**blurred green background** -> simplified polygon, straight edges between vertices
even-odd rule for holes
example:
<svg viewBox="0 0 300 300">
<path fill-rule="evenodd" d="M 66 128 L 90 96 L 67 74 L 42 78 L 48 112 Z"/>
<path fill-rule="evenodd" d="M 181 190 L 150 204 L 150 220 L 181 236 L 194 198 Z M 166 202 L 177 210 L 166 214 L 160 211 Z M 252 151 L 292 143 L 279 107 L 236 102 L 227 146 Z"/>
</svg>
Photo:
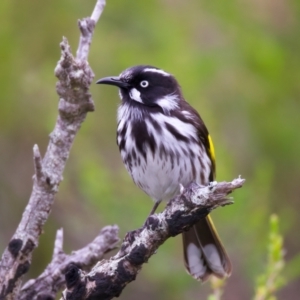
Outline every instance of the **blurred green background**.
<svg viewBox="0 0 300 300">
<path fill-rule="evenodd" d="M 217 180 L 230 180 L 241 174 L 247 181 L 244 187 L 234 193 L 235 205 L 216 210 L 213 215 L 217 227 L 233 263 L 234 270 L 226 285 L 223 299 L 230 300 L 250 299 L 253 294 L 255 278 L 263 270 L 266 263 L 268 226 L 269 215 L 274 212 L 278 214 L 283 235 L 287 264 L 284 275 L 288 283 L 277 293 L 279 299 L 299 299 L 300 285 L 300 238 L 299 234 L 300 184 L 300 134 L 300 2 L 296 0 L 230 0 L 226 1 L 206 0 L 157 0 L 149 1 L 109 1 L 96 28 L 89 58 L 96 79 L 106 76 L 119 74 L 125 68 L 139 64 L 151 64 L 174 74 L 180 83 L 186 98 L 200 113 L 207 125 L 214 140 L 217 158 Z M 0 225 L 0 252 L 2 253 L 16 228 L 31 192 L 33 170 L 32 147 L 36 142 L 44 154 L 50 134 L 56 121 L 58 98 L 55 91 L 54 69 L 60 56 L 59 42 L 66 36 L 75 52 L 78 42 L 77 19 L 90 15 L 96 1 L 74 1 L 68 0 L 32 1 L 1 0 L 0 5 Z M 75 141 L 51 215 L 44 229 L 28 278 L 39 275 L 51 258 L 55 233 L 59 227 L 64 227 L 66 251 L 78 249 L 93 239 L 103 225 L 119 224 L 121 235 L 142 225 L 152 206 L 151 201 L 134 185 L 122 164 L 115 141 L 116 111 L 119 101 L 116 89 L 92 84 L 91 90 L 97 111 L 88 115 Z M 209 284 L 202 285 L 187 275 L 183 267 L 181 241 L 179 237 L 167 241 L 143 268 L 137 279 L 124 290 L 121 299 L 205 299 L 210 290 Z"/>
</svg>

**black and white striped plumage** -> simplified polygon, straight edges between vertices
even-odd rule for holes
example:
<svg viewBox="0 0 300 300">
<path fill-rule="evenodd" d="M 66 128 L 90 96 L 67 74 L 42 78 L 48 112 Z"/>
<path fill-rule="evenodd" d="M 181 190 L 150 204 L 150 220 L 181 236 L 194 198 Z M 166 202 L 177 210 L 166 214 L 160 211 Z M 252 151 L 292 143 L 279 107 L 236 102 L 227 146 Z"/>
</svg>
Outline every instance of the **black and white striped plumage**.
<svg viewBox="0 0 300 300">
<path fill-rule="evenodd" d="M 206 127 L 197 112 L 184 100 L 179 85 L 174 77 L 160 69 L 150 66 L 136 66 L 123 71 L 119 77 L 109 77 L 101 79 L 96 83 L 108 84 L 118 86 L 121 100 L 118 112 L 117 141 L 123 161 L 134 182 L 138 186 L 154 200 L 157 205 L 163 200 L 168 201 L 179 193 L 180 184 L 186 186 L 192 181 L 205 185 L 214 180 L 215 172 L 215 162 L 213 145 Z M 211 218 L 207 218 L 199 222 L 187 232 L 183 233 L 185 266 L 190 274 L 197 279 L 204 281 L 212 274 L 222 278 L 231 275 L 231 263 L 214 228 Z"/>
</svg>

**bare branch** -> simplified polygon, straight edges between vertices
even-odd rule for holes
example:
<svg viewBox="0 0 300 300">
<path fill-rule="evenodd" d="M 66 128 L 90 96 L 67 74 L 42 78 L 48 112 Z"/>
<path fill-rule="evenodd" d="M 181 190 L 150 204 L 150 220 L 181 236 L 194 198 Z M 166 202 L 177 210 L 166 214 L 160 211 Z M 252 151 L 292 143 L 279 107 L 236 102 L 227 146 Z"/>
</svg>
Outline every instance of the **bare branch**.
<svg viewBox="0 0 300 300">
<path fill-rule="evenodd" d="M 43 173 L 42 162 L 42 158 L 39 149 L 38 145 L 35 144 L 33 148 L 34 165 L 35 171 L 36 180 L 39 182 L 41 182 L 43 178 L 44 174 Z"/>
<path fill-rule="evenodd" d="M 227 195 L 244 184 L 244 179 L 239 178 L 230 182 L 212 183 L 206 187 L 201 187 L 195 183 L 182 190 L 182 194 L 169 202 L 162 213 L 151 215 L 147 220 L 144 226 L 127 234 L 118 253 L 109 259 L 98 262 L 91 272 L 87 274 L 79 269 L 76 265 L 69 265 L 66 275 L 66 281 L 67 289 L 63 293 L 63 299 L 75 299 L 79 300 L 90 299 L 111 299 L 120 295 L 123 289 L 127 284 L 135 279 L 142 266 L 157 250 L 169 237 L 178 235 L 189 228 L 215 208 L 233 203 Z"/>
<path fill-rule="evenodd" d="M 93 12 L 90 18 L 96 23 L 97 23 L 104 9 L 105 4 L 106 6 L 106 1 L 104 0 L 98 0 L 96 4 Z"/>
<path fill-rule="evenodd" d="M 87 60 L 89 51 L 89 46 L 90 46 L 95 25 L 98 21 L 101 15 L 103 10 L 106 3 L 106 1 L 104 0 L 98 0 L 96 4 L 93 12 L 90 18 L 86 18 L 78 21 L 78 25 L 81 32 L 81 34 L 78 48 L 76 58 L 82 60 Z"/>
<path fill-rule="evenodd" d="M 54 248 L 52 260 L 54 260 L 56 256 L 58 256 L 63 250 L 63 230 L 62 228 L 58 230 L 57 230 L 54 246 Z"/>
<path fill-rule="evenodd" d="M 90 45 L 93 32 L 96 22 L 101 14 L 101 8 L 103 11 L 105 1 L 98 0 L 96 7 L 93 14 L 93 19 L 87 18 L 79 22 L 79 26 L 81 33 L 80 41 L 76 59 L 72 56 L 70 47 L 65 37 L 61 44 L 61 58 L 56 66 L 55 73 L 59 80 L 56 87 L 59 98 L 59 113 L 55 127 L 53 131 L 50 135 L 50 140 L 44 158 L 42 159 L 37 146 L 34 146 L 34 155 L 35 173 L 32 191 L 29 202 L 24 211 L 22 218 L 16 231 L 3 254 L 0 263 L 0 299 L 16 299 L 19 291 L 22 277 L 30 268 L 33 250 L 38 246 L 39 236 L 52 208 L 54 197 L 58 190 L 59 185 L 62 179 L 62 174 L 66 164 L 75 136 L 86 117 L 87 113 L 94 110 L 94 106 L 89 89 L 94 76 L 86 60 L 88 55 Z"/>
<path fill-rule="evenodd" d="M 94 263 L 102 258 L 104 254 L 114 248 L 119 241 L 118 234 L 118 226 L 106 226 L 101 231 L 97 237 L 93 241 L 83 248 L 73 252 L 69 255 L 65 254 L 62 249 L 63 241 L 63 230 L 61 229 L 57 231 L 52 261 L 38 278 L 30 280 L 23 286 L 20 293 L 19 300 L 24 300 L 29 299 L 33 300 L 38 299 L 54 299 L 58 291 L 62 289 L 65 283 L 65 277 L 64 275 L 67 267 L 71 264 L 78 266 L 86 270 L 91 267 Z"/>
</svg>

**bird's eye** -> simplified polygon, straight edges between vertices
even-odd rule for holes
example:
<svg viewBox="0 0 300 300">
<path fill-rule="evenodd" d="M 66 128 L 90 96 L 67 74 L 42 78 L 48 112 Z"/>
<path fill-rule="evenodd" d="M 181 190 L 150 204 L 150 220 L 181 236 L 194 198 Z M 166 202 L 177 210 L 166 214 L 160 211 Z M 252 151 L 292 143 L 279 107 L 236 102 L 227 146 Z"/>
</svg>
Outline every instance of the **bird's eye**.
<svg viewBox="0 0 300 300">
<path fill-rule="evenodd" d="M 140 86 L 143 88 L 144 88 L 148 87 L 149 83 L 147 80 L 144 80 L 140 82 Z"/>
</svg>

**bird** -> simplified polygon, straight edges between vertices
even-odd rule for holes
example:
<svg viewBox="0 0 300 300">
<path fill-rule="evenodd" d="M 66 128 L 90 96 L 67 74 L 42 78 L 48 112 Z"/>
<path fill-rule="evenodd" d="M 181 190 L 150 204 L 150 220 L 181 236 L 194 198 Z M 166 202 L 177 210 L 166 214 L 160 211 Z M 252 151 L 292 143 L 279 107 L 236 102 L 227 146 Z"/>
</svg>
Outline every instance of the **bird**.
<svg viewBox="0 0 300 300">
<path fill-rule="evenodd" d="M 100 79 L 95 83 L 115 86 L 119 88 L 119 96 L 121 100 L 117 114 L 117 142 L 123 163 L 136 185 L 154 200 L 154 205 L 150 215 L 154 213 L 162 200 L 168 201 L 180 193 L 180 187 L 185 187 L 193 181 L 201 185 L 206 185 L 215 180 L 216 167 L 215 162 L 215 152 L 212 139 L 203 121 L 197 111 L 184 99 L 180 85 L 173 75 L 159 68 L 148 65 L 137 65 L 127 69 L 118 76 L 111 76 Z M 182 232 L 184 262 L 187 272 L 196 279 L 202 282 L 206 281 L 213 275 L 219 278 L 225 278 L 231 275 L 232 267 L 231 263 L 210 216 L 200 220 L 187 231 Z"/>
</svg>

